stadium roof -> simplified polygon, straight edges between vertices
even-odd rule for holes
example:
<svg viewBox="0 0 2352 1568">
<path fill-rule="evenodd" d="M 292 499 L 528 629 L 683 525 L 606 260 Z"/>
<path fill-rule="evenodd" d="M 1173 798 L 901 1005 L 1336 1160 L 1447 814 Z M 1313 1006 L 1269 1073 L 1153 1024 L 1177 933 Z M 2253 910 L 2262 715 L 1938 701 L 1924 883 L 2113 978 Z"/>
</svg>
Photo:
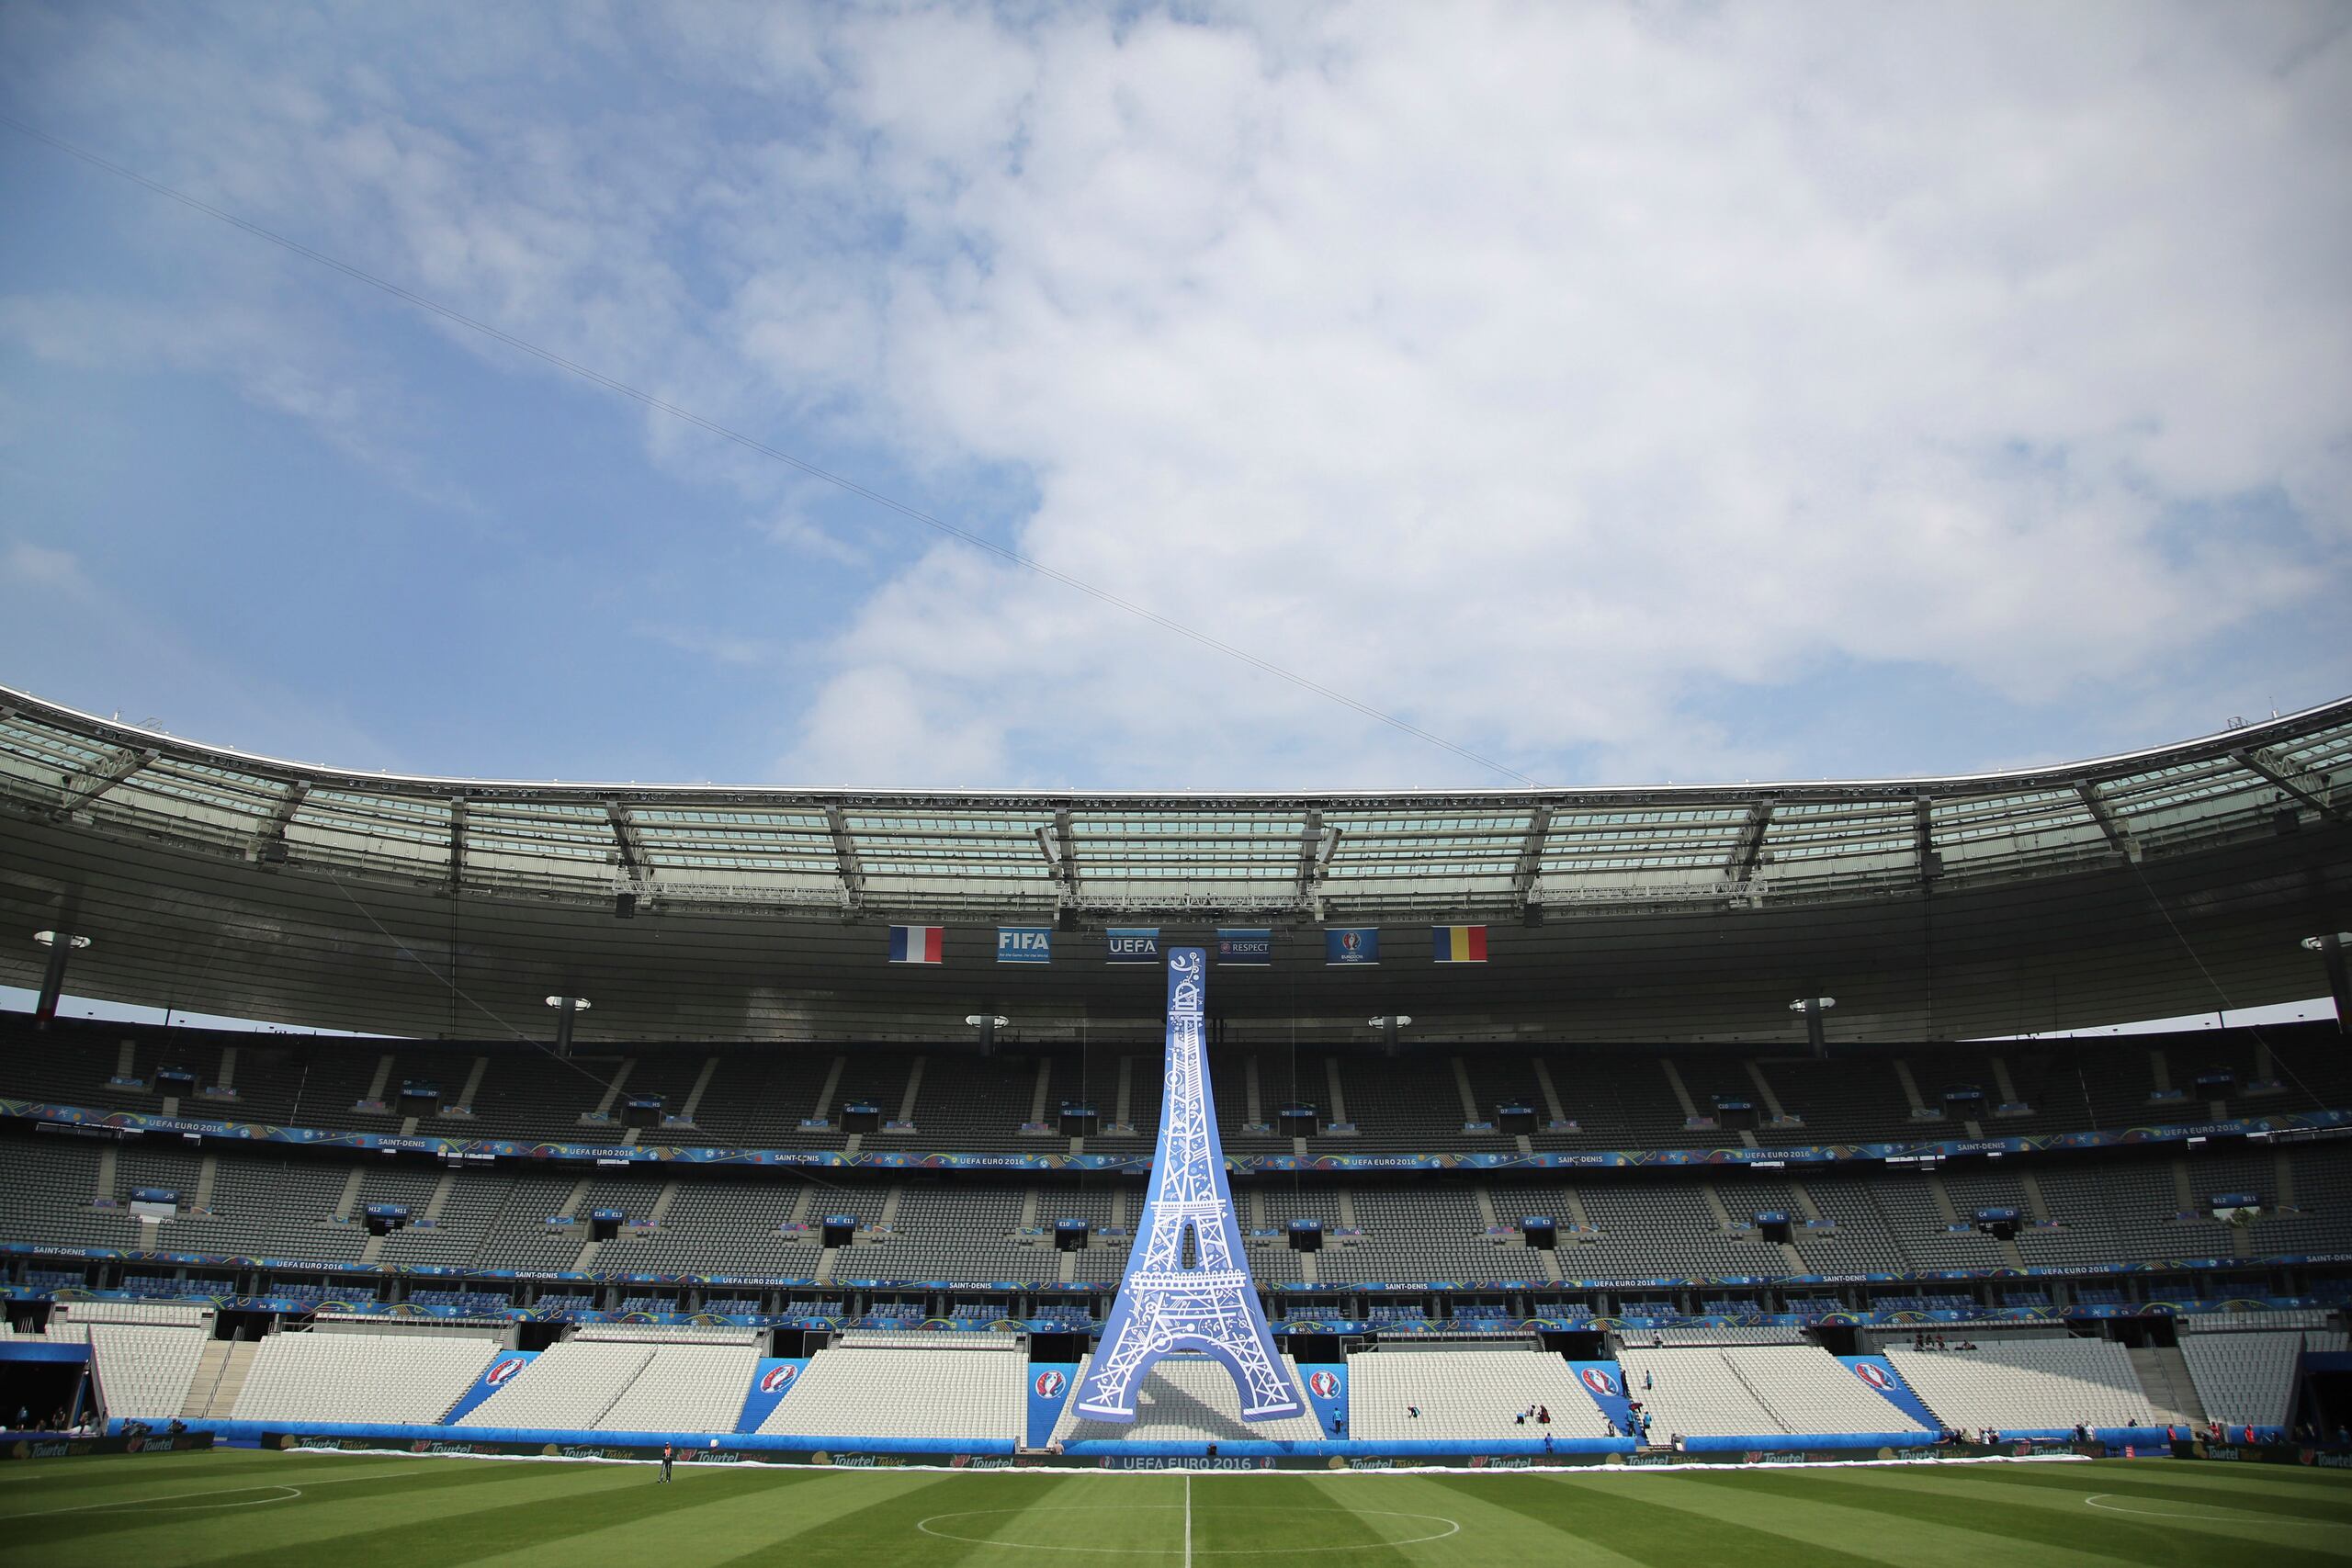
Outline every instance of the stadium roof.
<svg viewBox="0 0 2352 1568">
<path fill-rule="evenodd" d="M 35 919 L 80 904 L 110 876 L 180 886 L 172 942 L 202 942 L 204 899 L 243 909 L 232 947 L 289 919 L 297 882 L 369 911 L 458 905 L 478 941 L 503 920 L 612 914 L 616 894 L 633 895 L 637 914 L 809 931 L 899 921 L 1274 925 L 1465 920 L 1526 926 L 1874 908 L 2025 892 L 2123 874 L 2144 906 L 2175 863 L 2201 886 L 2233 846 L 2249 859 L 2223 883 L 2341 862 L 2352 784 L 2352 698 L 2162 748 L 2047 768 L 1931 778 L 1535 790 L 1250 794 L 954 792 L 487 781 L 367 773 L 268 758 L 110 721 L 0 687 L 0 829 L 14 842 L 0 873 L 0 899 Z M 2304 875 L 2305 919 L 2323 918 L 2336 882 Z M 0 941 L 0 978 L 17 982 L 40 957 Z M 400 1029 L 334 1007 L 301 1022 Z M 158 972 L 156 1003 L 193 983 Z M 94 884 L 90 856 L 115 868 Z"/>
</svg>

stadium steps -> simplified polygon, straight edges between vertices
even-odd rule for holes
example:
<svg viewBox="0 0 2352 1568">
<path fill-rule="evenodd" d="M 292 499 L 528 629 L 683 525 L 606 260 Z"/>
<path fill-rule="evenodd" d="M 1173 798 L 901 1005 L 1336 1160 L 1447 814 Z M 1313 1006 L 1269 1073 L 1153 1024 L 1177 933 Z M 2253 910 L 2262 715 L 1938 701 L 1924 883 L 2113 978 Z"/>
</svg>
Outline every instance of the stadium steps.
<svg viewBox="0 0 2352 1568">
<path fill-rule="evenodd" d="M 1909 1111 L 1916 1120 L 1927 1120 L 1929 1108 L 1922 1096 L 1908 1061 L 1897 1058 L 1893 1064 L 1894 1069 Z"/>
<path fill-rule="evenodd" d="M 2026 1198 L 2029 1216 L 2038 1224 L 2048 1224 L 2051 1221 L 2051 1213 L 2038 1179 L 2032 1171 L 2018 1171 L 2018 1185 Z"/>
<path fill-rule="evenodd" d="M 101 1147 L 93 1197 L 111 1201 L 116 1195 L 116 1186 L 119 1162 L 117 1146 L 111 1142 Z"/>
<path fill-rule="evenodd" d="M 1760 1062 L 1751 1058 L 1743 1063 L 1746 1073 L 1758 1092 L 1758 1098 L 1769 1116 L 1776 1122 L 1786 1121 L 1785 1110 L 1775 1090 L 1765 1076 Z"/>
<path fill-rule="evenodd" d="M 424 1218 L 437 1224 L 442 1217 L 447 1203 L 454 1191 L 457 1180 L 456 1169 L 452 1168 L 443 1173 L 425 1206 Z"/>
<path fill-rule="evenodd" d="M 183 1413 L 191 1416 L 224 1419 L 231 1416 L 261 1348 L 257 1341 L 219 1341 L 208 1347 L 191 1387 Z M 216 1348 L 223 1353 L 215 1363 L 210 1355 Z"/>
<path fill-rule="evenodd" d="M 1569 1121 L 1546 1062 L 1540 1055 L 1530 1057 L 1540 1093 L 1550 1122 L 1566 1125 Z"/>
<path fill-rule="evenodd" d="M 2201 1425 L 2208 1416 L 2183 1354 L 2177 1348 L 2143 1348 L 2129 1351 L 2133 1371 L 2149 1398 L 2151 1421 L 2159 1424 Z"/>
<path fill-rule="evenodd" d="M 1669 1088 L 1686 1120 L 1695 1120 L 1699 1113 L 1677 1065 L 1669 1058 L 1660 1057 L 1659 1065 Z"/>
<path fill-rule="evenodd" d="M 208 1154 L 202 1159 L 193 1197 L 190 1201 L 190 1207 L 198 1211 L 209 1211 L 211 1207 L 213 1191 L 218 1174 L 219 1159 L 217 1156 Z"/>
<path fill-rule="evenodd" d="M 371 1235 L 362 1249 L 358 1260 L 362 1265 L 373 1265 L 381 1261 L 387 1237 L 382 1235 Z"/>
<path fill-rule="evenodd" d="M 356 1210 L 359 1192 L 366 1170 L 366 1167 L 355 1166 L 348 1173 L 344 1186 L 331 1213 L 336 1217 L 347 1221 Z"/>
</svg>

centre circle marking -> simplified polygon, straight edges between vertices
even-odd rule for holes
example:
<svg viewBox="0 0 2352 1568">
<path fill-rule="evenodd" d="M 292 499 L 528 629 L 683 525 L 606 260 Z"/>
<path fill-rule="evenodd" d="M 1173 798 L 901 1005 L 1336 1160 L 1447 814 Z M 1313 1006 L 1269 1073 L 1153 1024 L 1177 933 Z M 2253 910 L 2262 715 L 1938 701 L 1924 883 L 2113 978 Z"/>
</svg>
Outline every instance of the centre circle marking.
<svg viewBox="0 0 2352 1568">
<path fill-rule="evenodd" d="M 1162 1547 L 1048 1545 L 958 1534 L 931 1528 L 938 1521 L 1007 1516 L 1078 1512 L 1181 1511 L 1185 1505 L 1078 1505 L 1060 1508 L 1012 1508 L 953 1512 L 932 1516 L 916 1522 L 916 1529 L 933 1538 L 1012 1550 L 1111 1554 L 1182 1555 L 1186 1549 L 1180 1546 Z M 1305 1512 L 1340 1517 L 1409 1518 L 1445 1526 L 1443 1529 L 1414 1537 L 1325 1546 L 1245 1548 L 1191 1548 L 1192 1556 L 1255 1555 L 1300 1555 L 1426 1543 L 1460 1533 L 1461 1522 L 1442 1516 L 1385 1510 L 1324 1509 Z M 1221 1511 L 1282 1512 L 1297 1517 L 1303 1511 L 1273 1505 L 1245 1505 L 1224 1507 Z"/>
</svg>

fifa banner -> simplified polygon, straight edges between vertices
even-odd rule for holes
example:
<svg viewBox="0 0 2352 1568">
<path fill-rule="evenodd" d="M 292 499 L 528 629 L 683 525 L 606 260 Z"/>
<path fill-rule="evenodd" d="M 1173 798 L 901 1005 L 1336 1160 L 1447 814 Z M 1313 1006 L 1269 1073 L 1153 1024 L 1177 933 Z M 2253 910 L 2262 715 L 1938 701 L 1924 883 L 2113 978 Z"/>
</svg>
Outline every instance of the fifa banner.
<svg viewBox="0 0 2352 1568">
<path fill-rule="evenodd" d="M 1623 1368 L 1616 1361 L 1569 1361 L 1570 1369 L 1618 1435 L 1631 1435 L 1633 1417 L 1631 1404 L 1639 1395 L 1628 1390 L 1623 1380 Z M 1555 1413 L 1555 1425 L 1560 1423 L 1561 1413 Z"/>
<path fill-rule="evenodd" d="M 1160 932 L 1159 928 L 1114 928 L 1106 931 L 1106 960 L 1113 964 L 1159 964 L 1161 961 Z"/>
<path fill-rule="evenodd" d="M 1337 1363 L 1301 1363 L 1298 1369 L 1312 1408 L 1325 1435 L 1335 1438 L 1346 1437 L 1344 1426 L 1348 1413 L 1348 1368 L 1344 1362 Z"/>
<path fill-rule="evenodd" d="M 452 1424 L 508 1385 L 540 1352 L 514 1350 L 502 1353 L 495 1358 L 443 1419 L 445 1424 Z"/>
<path fill-rule="evenodd" d="M 1272 966 L 1272 933 L 1271 928 L 1219 928 L 1216 932 L 1217 963 L 1221 966 Z"/>
<path fill-rule="evenodd" d="M 747 1390 L 735 1429 L 739 1433 L 757 1432 L 797 1382 L 807 1364 L 807 1358 L 760 1358 Z"/>
<path fill-rule="evenodd" d="M 1051 963 L 1051 927 L 999 927 L 997 931 L 997 962 L 1001 964 L 1043 964 Z"/>
<path fill-rule="evenodd" d="M 1055 1427 L 1065 1407 L 1079 1368 L 1077 1362 L 1055 1363 L 1035 1362 L 1026 1367 L 1028 1378 L 1026 1446 L 1032 1450 L 1044 1449 L 1051 1439 Z"/>
<path fill-rule="evenodd" d="M 1332 928 L 1326 931 L 1326 965 L 1377 964 L 1379 961 L 1379 931 L 1375 928 Z"/>
</svg>

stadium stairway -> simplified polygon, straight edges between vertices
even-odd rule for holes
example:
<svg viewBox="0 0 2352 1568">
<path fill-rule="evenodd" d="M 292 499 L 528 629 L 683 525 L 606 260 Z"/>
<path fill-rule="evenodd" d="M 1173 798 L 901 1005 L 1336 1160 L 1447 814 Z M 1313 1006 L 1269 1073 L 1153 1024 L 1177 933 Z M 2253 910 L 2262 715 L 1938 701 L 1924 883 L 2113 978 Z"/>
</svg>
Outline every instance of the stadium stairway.
<svg viewBox="0 0 2352 1568">
<path fill-rule="evenodd" d="M 185 1419 L 228 1418 L 243 1388 L 260 1347 L 256 1342 L 212 1341 L 205 1347 L 180 1414 Z"/>
<path fill-rule="evenodd" d="M 2143 1348 L 2131 1349 L 2129 1355 L 2133 1372 L 2149 1397 L 2149 1416 L 2154 1424 L 2165 1425 L 2178 1422 L 2192 1426 L 2202 1425 L 2208 1417 L 2182 1352 L 2176 1348 Z"/>
</svg>

